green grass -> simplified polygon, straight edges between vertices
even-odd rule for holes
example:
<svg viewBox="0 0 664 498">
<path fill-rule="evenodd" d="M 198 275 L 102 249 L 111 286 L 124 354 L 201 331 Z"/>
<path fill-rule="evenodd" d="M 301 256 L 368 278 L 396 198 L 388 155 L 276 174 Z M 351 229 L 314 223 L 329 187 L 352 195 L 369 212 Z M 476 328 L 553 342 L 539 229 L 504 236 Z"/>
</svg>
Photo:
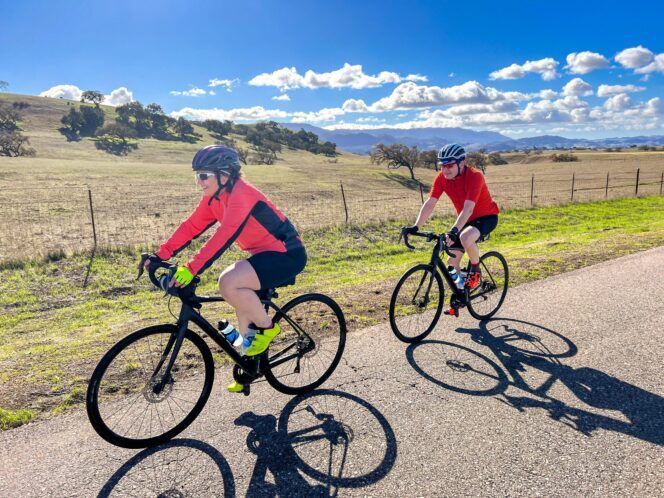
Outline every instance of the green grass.
<svg viewBox="0 0 664 498">
<path fill-rule="evenodd" d="M 24 425 L 32 420 L 34 416 L 34 411 L 22 409 L 14 411 L 0 408 L 0 430 L 6 430 Z"/>
<path fill-rule="evenodd" d="M 87 255 L 69 255 L 54 260 L 29 260 L 20 265 L 0 267 L 0 390 L 0 397 L 6 407 L 13 410 L 28 409 L 41 418 L 81 405 L 87 379 L 101 356 L 111 345 L 134 329 L 156 323 L 173 321 L 162 293 L 152 289 L 146 279 L 136 283 L 135 254 L 130 250 L 115 251 L 108 250 L 99 252 L 93 264 L 90 282 L 87 288 L 82 287 L 89 260 Z M 482 249 L 496 249 L 504 254 L 509 263 L 512 283 L 516 285 L 659 245 L 664 244 L 664 196 L 504 212 L 496 231 Z M 421 243 L 421 250 L 411 251 L 398 244 L 398 230 L 403 221 L 311 231 L 303 234 L 310 257 L 306 271 L 299 277 L 297 286 L 283 289 L 280 302 L 307 290 L 331 294 L 343 308 L 351 329 L 386 321 L 388 302 L 396 279 L 411 265 L 427 260 L 429 247 Z M 234 250 L 226 254 L 204 275 L 201 293 L 214 293 L 219 270 L 243 255 Z M 213 321 L 232 311 L 225 304 L 207 306 L 204 313 Z M 426 229 L 443 232 L 451 223 L 451 218 L 432 219 Z M 192 247 L 182 260 L 196 250 Z"/>
</svg>

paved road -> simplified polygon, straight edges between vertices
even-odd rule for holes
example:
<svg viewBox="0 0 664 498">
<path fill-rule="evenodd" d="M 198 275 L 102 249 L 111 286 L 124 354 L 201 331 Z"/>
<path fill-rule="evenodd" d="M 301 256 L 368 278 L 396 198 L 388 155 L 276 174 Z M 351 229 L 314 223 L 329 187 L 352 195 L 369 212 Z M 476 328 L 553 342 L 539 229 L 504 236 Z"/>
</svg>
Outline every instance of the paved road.
<svg viewBox="0 0 664 498">
<path fill-rule="evenodd" d="M 410 348 L 395 339 L 386 324 L 350 334 L 344 361 L 322 390 L 302 400 L 274 393 L 265 383 L 257 385 L 249 398 L 229 395 L 222 391 L 229 373 L 219 371 L 213 394 L 201 416 L 177 441 L 159 449 L 141 452 L 119 449 L 106 444 L 93 433 L 83 413 L 77 413 L 0 434 L 0 496 L 219 496 L 370 495 L 374 496 L 529 495 L 558 496 L 663 496 L 664 486 L 664 247 L 512 289 L 498 319 L 480 324 L 466 316 L 444 319 L 427 341 Z"/>
</svg>

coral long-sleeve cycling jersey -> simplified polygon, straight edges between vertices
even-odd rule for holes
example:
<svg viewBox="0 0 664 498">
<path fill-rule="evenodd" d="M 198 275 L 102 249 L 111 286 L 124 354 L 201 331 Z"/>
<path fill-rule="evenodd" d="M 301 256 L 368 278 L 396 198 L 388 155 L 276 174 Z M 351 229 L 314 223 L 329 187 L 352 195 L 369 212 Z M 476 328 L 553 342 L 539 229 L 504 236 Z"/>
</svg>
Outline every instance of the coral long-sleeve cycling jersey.
<svg viewBox="0 0 664 498">
<path fill-rule="evenodd" d="M 219 221 L 220 225 L 215 233 L 189 262 L 186 266 L 195 275 L 204 271 L 236 241 L 240 248 L 253 254 L 269 251 L 284 252 L 303 247 L 302 241 L 295 228 L 285 215 L 258 189 L 239 177 L 230 192 L 224 190 L 218 197 L 211 200 L 209 196 L 204 196 L 194 211 L 159 249 L 156 255 L 165 260 L 179 253 L 204 232 Z"/>
</svg>

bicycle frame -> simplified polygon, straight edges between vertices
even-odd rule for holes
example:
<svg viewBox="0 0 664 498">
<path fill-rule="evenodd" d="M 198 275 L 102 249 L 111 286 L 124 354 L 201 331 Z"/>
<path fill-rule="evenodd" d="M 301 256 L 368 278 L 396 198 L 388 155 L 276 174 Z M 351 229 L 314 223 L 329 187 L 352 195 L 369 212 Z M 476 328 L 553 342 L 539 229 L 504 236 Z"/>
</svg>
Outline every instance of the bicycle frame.
<svg viewBox="0 0 664 498">
<path fill-rule="evenodd" d="M 190 322 L 194 323 L 205 333 L 245 372 L 252 376 L 258 377 L 261 373 L 259 357 L 255 358 L 240 355 L 237 351 L 220 332 L 201 315 L 199 310 L 203 303 L 216 302 L 224 302 L 223 296 L 197 296 L 193 295 L 188 298 L 180 297 L 182 305 L 177 324 L 178 332 L 169 339 L 161 358 L 154 370 L 153 377 L 159 373 L 166 359 L 170 353 L 170 358 L 163 375 L 155 388 L 158 393 L 170 378 L 170 373 L 183 341 Z M 315 348 L 315 342 L 302 328 L 276 305 L 272 302 L 270 294 L 275 293 L 268 293 L 268 298 L 260 300 L 267 310 L 271 308 L 276 312 L 275 317 L 283 318 L 300 334 L 307 338 L 309 342 L 303 354 Z M 299 356 L 297 352 L 289 355 L 282 356 L 296 345 L 292 344 L 269 359 L 278 361 L 270 361 L 271 366 L 277 366 L 298 356 L 296 369 L 299 370 Z"/>
</svg>

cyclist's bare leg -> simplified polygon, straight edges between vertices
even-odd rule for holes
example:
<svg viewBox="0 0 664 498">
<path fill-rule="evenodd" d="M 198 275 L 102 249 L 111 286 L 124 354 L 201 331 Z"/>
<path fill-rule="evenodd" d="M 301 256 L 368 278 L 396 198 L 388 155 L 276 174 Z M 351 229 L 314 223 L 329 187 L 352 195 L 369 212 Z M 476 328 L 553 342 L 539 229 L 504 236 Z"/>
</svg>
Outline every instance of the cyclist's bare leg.
<svg viewBox="0 0 664 498">
<path fill-rule="evenodd" d="M 227 302 L 235 308 L 238 321 L 238 329 L 242 335 L 245 336 L 250 322 L 261 328 L 268 328 L 272 326 L 272 322 L 255 292 L 261 288 L 260 282 L 254 269 L 248 261 L 242 260 L 231 265 L 223 271 L 219 279 L 219 289 L 221 294 Z"/>
<path fill-rule="evenodd" d="M 448 266 L 453 266 L 456 270 L 458 273 L 460 270 L 460 263 L 464 253 L 464 251 L 457 249 L 450 249 L 450 251 L 454 256 L 455 257 L 450 256 L 448 257 L 447 262 Z"/>
<path fill-rule="evenodd" d="M 465 249 L 472 264 L 478 264 L 480 259 L 480 254 L 479 249 L 477 245 L 477 241 L 480 237 L 480 231 L 476 227 L 468 226 L 460 233 L 460 240 L 462 245 Z"/>
</svg>

